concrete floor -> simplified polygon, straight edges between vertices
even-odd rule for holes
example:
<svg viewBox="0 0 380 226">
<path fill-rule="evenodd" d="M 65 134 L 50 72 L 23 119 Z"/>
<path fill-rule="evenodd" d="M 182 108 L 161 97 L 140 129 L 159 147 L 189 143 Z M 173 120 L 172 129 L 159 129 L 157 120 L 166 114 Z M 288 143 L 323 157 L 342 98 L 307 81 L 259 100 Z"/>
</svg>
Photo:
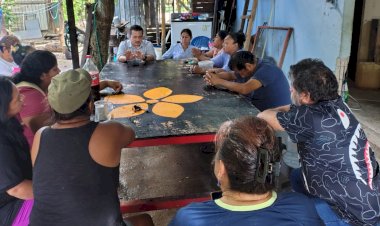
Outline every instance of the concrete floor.
<svg viewBox="0 0 380 226">
<path fill-rule="evenodd" d="M 211 163 L 213 154 L 205 154 L 200 149 L 205 145 L 197 144 L 191 145 L 167 146 L 132 149 L 123 150 L 120 171 L 120 197 L 127 199 L 141 199 L 155 197 L 169 196 L 207 192 L 212 191 L 217 189 L 215 180 L 212 174 Z M 378 160 L 380 162 L 380 90 L 367 90 L 355 88 L 353 82 L 349 83 L 350 96 L 348 104 L 362 125 L 365 131 Z M 163 226 L 168 224 L 175 213 L 176 209 L 156 211 L 147 212 L 152 216 L 156 226 Z M 58 62 L 62 71 L 72 68 L 71 61 L 65 60 L 63 54 L 57 53 Z"/>
<path fill-rule="evenodd" d="M 358 89 L 352 84 L 350 84 L 349 89 L 350 98 L 349 99 L 348 104 L 355 115 L 361 124 L 371 144 L 371 146 L 374 151 L 379 162 L 380 160 L 380 89 L 374 90 Z"/>
<path fill-rule="evenodd" d="M 127 149 L 123 151 L 121 164 L 120 181 L 121 184 L 120 193 L 121 198 L 132 199 L 146 198 L 201 193 L 216 190 L 215 180 L 212 174 L 211 161 L 214 154 L 205 154 L 200 150 L 206 144 L 193 144 L 191 145 L 167 146 Z M 354 113 L 362 125 L 370 141 L 378 160 L 380 160 L 380 90 L 362 90 L 350 85 L 349 91 L 351 96 L 348 103 Z M 152 217 L 156 226 L 163 226 L 168 224 L 175 213 L 176 209 L 155 211 L 148 212 Z"/>
<path fill-rule="evenodd" d="M 205 146 L 208 150 L 212 150 L 211 145 L 203 144 L 192 144 L 190 145 L 165 146 L 153 147 L 124 149 L 122 153 L 122 158 L 120 168 L 120 190 L 119 194 L 120 198 L 129 199 L 140 199 L 169 196 L 176 196 L 200 193 L 209 192 L 217 190 L 216 181 L 213 177 L 211 163 L 214 154 L 202 152 Z M 160 226 L 167 225 L 176 212 L 176 208 L 171 210 L 154 211 L 148 212 L 152 217 L 156 226 Z"/>
</svg>

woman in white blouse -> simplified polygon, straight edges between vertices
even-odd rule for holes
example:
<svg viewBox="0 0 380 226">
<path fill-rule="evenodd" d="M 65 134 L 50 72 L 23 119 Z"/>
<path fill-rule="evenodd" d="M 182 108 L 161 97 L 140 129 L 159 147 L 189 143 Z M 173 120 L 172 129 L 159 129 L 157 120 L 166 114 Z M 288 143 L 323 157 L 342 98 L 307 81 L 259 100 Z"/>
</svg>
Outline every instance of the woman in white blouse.
<svg viewBox="0 0 380 226">
<path fill-rule="evenodd" d="M 192 49 L 197 47 L 190 44 L 192 37 L 192 33 L 190 29 L 184 28 L 181 32 L 181 41 L 180 43 L 172 44 L 168 51 L 167 51 L 163 54 L 162 59 L 168 59 L 172 58 L 177 60 L 180 59 L 184 59 L 193 57 L 192 53 Z"/>
</svg>

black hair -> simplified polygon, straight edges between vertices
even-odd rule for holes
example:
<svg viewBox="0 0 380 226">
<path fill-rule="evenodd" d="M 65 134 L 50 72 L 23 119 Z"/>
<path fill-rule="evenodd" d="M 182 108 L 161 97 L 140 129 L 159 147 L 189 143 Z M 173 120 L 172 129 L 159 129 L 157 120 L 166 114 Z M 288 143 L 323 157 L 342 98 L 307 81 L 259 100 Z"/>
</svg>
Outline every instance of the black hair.
<svg viewBox="0 0 380 226">
<path fill-rule="evenodd" d="M 53 67 L 57 65 L 57 60 L 54 54 L 49 51 L 41 50 L 37 50 L 27 55 L 20 66 L 21 71 L 12 77 L 14 83 L 17 84 L 23 81 L 32 83 L 40 87 L 41 81 L 41 77 L 43 73 L 48 73 Z"/>
<path fill-rule="evenodd" d="M 234 54 L 231 57 L 228 65 L 230 69 L 235 70 L 235 69 L 240 70 L 247 68 L 245 66 L 246 63 L 255 64 L 257 63 L 257 59 L 255 55 L 248 51 L 239 51 Z"/>
<path fill-rule="evenodd" d="M 71 113 L 65 114 L 60 113 L 56 112 L 53 108 L 53 116 L 55 121 L 61 121 L 70 120 L 76 117 L 81 116 L 90 116 L 91 114 L 89 104 L 93 101 L 92 94 L 91 92 L 89 96 L 87 99 L 84 104 L 81 105 L 78 109 Z"/>
<path fill-rule="evenodd" d="M 190 29 L 186 28 L 182 30 L 180 34 L 182 35 L 182 33 L 187 33 L 190 37 L 191 39 L 192 37 L 192 31 Z"/>
<path fill-rule="evenodd" d="M 338 83 L 335 75 L 321 60 L 308 58 L 300 61 L 296 64 L 290 66 L 290 80 L 291 78 L 293 88 L 299 93 L 306 92 L 310 94 L 310 99 L 316 103 L 322 101 L 331 100 L 335 99 L 339 97 L 338 92 Z"/>
<path fill-rule="evenodd" d="M 134 29 L 134 31 L 141 31 L 143 34 L 144 32 L 143 28 L 139 25 L 134 25 L 130 27 L 130 35 Z"/>
<path fill-rule="evenodd" d="M 228 32 L 224 30 L 220 30 L 217 34 L 223 41 L 224 39 L 228 34 Z"/>
<path fill-rule="evenodd" d="M 218 132 L 217 132 L 215 144 L 216 151 L 215 160 L 220 160 L 224 163 L 227 173 L 229 181 L 229 188 L 234 191 L 253 194 L 263 194 L 274 189 L 275 185 L 267 182 L 263 183 L 258 182 L 255 177 L 257 169 L 258 153 L 260 149 L 264 149 L 269 152 L 268 155 L 275 156 L 274 159 L 278 159 L 280 154 L 277 148 L 275 148 L 276 141 L 273 128 L 264 120 L 253 116 L 247 116 L 223 123 Z"/>
<path fill-rule="evenodd" d="M 31 46 L 27 45 L 28 46 L 23 46 L 19 44 L 16 47 L 16 51 L 12 52 L 12 56 L 14 60 L 14 61 L 17 65 L 21 65 L 22 62 L 26 56 L 27 55 L 32 52 L 35 51 L 35 48 Z"/>
<path fill-rule="evenodd" d="M 23 133 L 23 128 L 22 126 L 16 117 L 8 117 L 9 105 L 12 100 L 13 89 L 14 85 L 9 78 L 4 76 L 0 76 L 0 132 L 0 136 L 5 138 L 16 150 L 29 150 L 29 145 Z"/>
<path fill-rule="evenodd" d="M 245 34 L 243 32 L 239 31 L 240 32 L 231 32 L 228 34 L 234 41 L 234 43 L 237 43 L 240 50 L 241 49 L 242 49 L 244 45 L 245 39 Z"/>
</svg>

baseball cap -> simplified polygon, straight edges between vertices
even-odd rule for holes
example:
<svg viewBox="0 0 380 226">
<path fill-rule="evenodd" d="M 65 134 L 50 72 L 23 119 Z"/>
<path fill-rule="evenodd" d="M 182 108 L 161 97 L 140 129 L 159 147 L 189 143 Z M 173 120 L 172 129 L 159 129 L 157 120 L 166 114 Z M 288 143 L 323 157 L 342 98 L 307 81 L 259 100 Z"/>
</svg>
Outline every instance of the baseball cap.
<svg viewBox="0 0 380 226">
<path fill-rule="evenodd" d="M 80 108 L 84 104 L 88 98 L 91 92 L 91 78 L 89 73 L 83 69 L 73 69 L 62 73 L 52 78 L 51 82 L 48 88 L 48 101 L 51 107 L 57 112 L 63 114 L 68 114 L 73 112 Z"/>
</svg>

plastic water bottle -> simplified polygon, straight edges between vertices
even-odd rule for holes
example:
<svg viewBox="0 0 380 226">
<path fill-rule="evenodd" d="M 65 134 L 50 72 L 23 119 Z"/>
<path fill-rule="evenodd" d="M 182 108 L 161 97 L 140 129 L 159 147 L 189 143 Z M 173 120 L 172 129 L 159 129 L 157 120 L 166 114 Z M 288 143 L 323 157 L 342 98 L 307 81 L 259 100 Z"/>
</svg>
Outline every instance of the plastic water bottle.
<svg viewBox="0 0 380 226">
<path fill-rule="evenodd" d="M 83 69 L 87 71 L 91 76 L 92 81 L 91 85 L 93 100 L 95 101 L 100 100 L 100 84 L 99 71 L 97 67 L 93 61 L 91 55 L 86 55 L 86 61 L 83 67 Z"/>
<path fill-rule="evenodd" d="M 343 101 L 347 103 L 349 96 L 349 94 L 347 82 L 346 78 L 343 82 L 342 89 L 341 94 L 342 92 L 342 97 Z"/>
</svg>

